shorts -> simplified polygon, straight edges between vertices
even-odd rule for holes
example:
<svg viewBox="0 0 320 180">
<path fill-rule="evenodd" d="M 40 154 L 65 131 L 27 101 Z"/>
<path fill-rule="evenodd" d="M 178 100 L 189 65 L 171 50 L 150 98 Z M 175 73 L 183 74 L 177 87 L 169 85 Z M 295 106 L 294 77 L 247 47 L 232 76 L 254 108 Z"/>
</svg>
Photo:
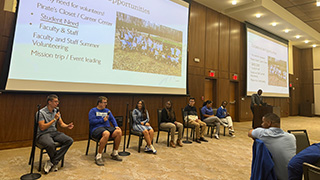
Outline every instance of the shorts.
<svg viewBox="0 0 320 180">
<path fill-rule="evenodd" d="M 113 133 L 116 129 L 117 128 L 111 127 L 99 127 L 93 131 L 91 135 L 92 138 L 97 139 L 101 139 L 102 137 L 103 132 L 107 130 L 110 134 L 110 138 L 111 137 Z"/>
</svg>

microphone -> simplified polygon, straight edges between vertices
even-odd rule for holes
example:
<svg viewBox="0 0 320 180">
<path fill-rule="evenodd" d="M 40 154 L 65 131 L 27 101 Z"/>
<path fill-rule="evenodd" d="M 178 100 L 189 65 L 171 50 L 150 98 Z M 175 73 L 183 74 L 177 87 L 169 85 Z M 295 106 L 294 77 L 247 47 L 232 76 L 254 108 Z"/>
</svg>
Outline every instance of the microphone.
<svg viewBox="0 0 320 180">
<path fill-rule="evenodd" d="M 60 112 L 59 111 L 59 107 L 56 107 L 57 112 L 56 113 Z"/>
<path fill-rule="evenodd" d="M 109 111 L 108 110 L 107 115 L 109 115 L 111 111 Z"/>
</svg>

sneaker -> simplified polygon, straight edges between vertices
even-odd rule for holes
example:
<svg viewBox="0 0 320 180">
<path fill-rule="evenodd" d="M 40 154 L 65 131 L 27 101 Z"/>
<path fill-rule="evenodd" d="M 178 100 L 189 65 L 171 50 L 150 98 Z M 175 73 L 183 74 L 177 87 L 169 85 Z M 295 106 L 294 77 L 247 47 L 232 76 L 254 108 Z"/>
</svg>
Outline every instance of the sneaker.
<svg viewBox="0 0 320 180">
<path fill-rule="evenodd" d="M 183 142 L 182 144 L 181 140 L 178 139 L 177 141 L 177 145 L 181 147 L 183 147 Z"/>
<path fill-rule="evenodd" d="M 144 151 L 147 152 L 151 152 L 153 150 L 147 146 L 146 145 Z"/>
<path fill-rule="evenodd" d="M 235 137 L 235 135 L 234 134 L 230 132 L 229 135 L 231 137 Z"/>
<path fill-rule="evenodd" d="M 200 143 L 202 142 L 198 139 L 196 139 L 195 142 Z"/>
<path fill-rule="evenodd" d="M 95 159 L 95 163 L 99 166 L 104 166 L 104 164 L 102 158 L 97 158 L 99 159 Z"/>
<path fill-rule="evenodd" d="M 209 142 L 207 140 L 202 137 L 201 136 L 199 140 L 205 142 Z"/>
<path fill-rule="evenodd" d="M 215 134 L 214 137 L 219 140 L 220 139 L 218 134 Z"/>
<path fill-rule="evenodd" d="M 171 140 L 170 142 L 170 146 L 174 148 L 176 148 L 176 144 L 175 146 L 174 141 Z"/>
<path fill-rule="evenodd" d="M 44 167 L 44 171 L 46 174 L 49 173 L 49 172 L 51 169 L 53 165 L 49 159 L 45 164 Z"/>
<path fill-rule="evenodd" d="M 112 159 L 118 161 L 122 161 L 122 160 L 118 154 L 117 155 L 113 155 L 113 154 L 112 152 L 111 157 Z"/>
<path fill-rule="evenodd" d="M 234 133 L 234 130 L 229 130 L 230 133 Z"/>
<path fill-rule="evenodd" d="M 56 172 L 58 171 L 58 166 L 56 165 L 54 165 L 51 170 L 51 171 Z"/>
</svg>

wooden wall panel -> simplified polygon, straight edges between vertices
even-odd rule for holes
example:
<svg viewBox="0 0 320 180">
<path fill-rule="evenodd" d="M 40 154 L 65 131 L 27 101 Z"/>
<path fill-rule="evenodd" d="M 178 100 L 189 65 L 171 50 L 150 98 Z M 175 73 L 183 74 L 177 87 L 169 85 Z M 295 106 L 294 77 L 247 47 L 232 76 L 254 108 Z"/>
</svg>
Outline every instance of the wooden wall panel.
<svg viewBox="0 0 320 180">
<path fill-rule="evenodd" d="M 189 43 L 188 50 L 189 48 L 188 64 L 189 66 L 204 67 L 204 62 L 205 56 L 204 51 L 205 53 L 205 32 L 206 12 L 206 7 L 197 3 L 193 1 L 191 4 L 190 12 L 189 33 Z M 194 58 L 200 58 L 200 63 L 194 62 Z"/>
<path fill-rule="evenodd" d="M 236 21 L 237 20 L 230 19 L 230 73 L 234 73 L 239 75 L 240 71 L 240 64 L 241 52 L 240 54 L 241 46 L 241 29 L 240 22 Z"/>
<path fill-rule="evenodd" d="M 216 12 L 210 9 L 207 9 L 206 24 L 206 41 L 205 60 L 205 67 L 210 69 L 217 70 L 218 70 L 219 60 L 219 55 L 218 57 L 219 49 L 219 14 Z"/>
<path fill-rule="evenodd" d="M 205 82 L 204 76 L 193 75 L 189 75 L 189 82 L 188 86 L 189 88 L 189 92 L 190 96 L 194 97 L 198 103 L 202 102 L 202 96 L 204 96 L 204 80 Z"/>
<path fill-rule="evenodd" d="M 224 71 L 228 72 L 229 70 L 229 42 L 230 26 L 229 24 L 230 18 L 224 15 L 220 14 L 220 27 L 219 46 L 219 71 Z"/>
</svg>

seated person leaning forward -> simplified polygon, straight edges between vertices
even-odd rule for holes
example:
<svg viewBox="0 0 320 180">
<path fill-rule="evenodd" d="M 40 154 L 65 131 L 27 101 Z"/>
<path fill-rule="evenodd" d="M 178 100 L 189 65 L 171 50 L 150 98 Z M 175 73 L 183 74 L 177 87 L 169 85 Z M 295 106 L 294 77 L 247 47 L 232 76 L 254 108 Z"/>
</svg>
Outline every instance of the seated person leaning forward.
<svg viewBox="0 0 320 180">
<path fill-rule="evenodd" d="M 145 104 L 143 100 L 139 100 L 136 105 L 135 109 L 132 111 L 133 125 L 133 130 L 138 131 L 143 133 L 144 137 L 145 140 L 147 144 L 145 148 L 145 152 L 152 151 L 154 155 L 155 154 L 157 153 L 156 149 L 154 148 L 152 144 L 154 133 L 154 131 L 149 122 L 149 116 L 148 112 L 145 107 Z"/>
<path fill-rule="evenodd" d="M 171 131 L 171 137 L 170 146 L 174 148 L 176 147 L 175 142 L 174 144 L 175 138 L 175 133 L 177 128 L 178 130 L 178 134 L 177 145 L 181 147 L 183 146 L 182 142 L 181 141 L 183 129 L 183 125 L 179 122 L 176 121 L 176 117 L 172 107 L 172 103 L 170 100 L 166 102 L 165 108 L 163 108 L 161 114 L 161 118 L 160 127 L 163 129 L 170 129 Z"/>
<path fill-rule="evenodd" d="M 57 122 L 63 128 L 73 129 L 74 126 L 72 122 L 68 124 L 65 124 L 61 117 L 61 115 L 57 108 L 59 102 L 58 95 L 52 94 L 47 97 L 47 105 L 43 108 L 40 111 L 38 122 L 39 126 L 38 125 L 37 138 L 37 142 L 43 146 L 44 146 L 50 158 L 50 160 L 45 163 L 44 168 L 44 172 L 49 174 L 50 170 L 58 171 L 57 163 L 62 159 L 69 148 L 73 143 L 73 139 L 61 132 L 57 131 L 56 124 Z M 61 148 L 57 151 L 54 142 L 58 142 L 61 144 Z"/>
<path fill-rule="evenodd" d="M 187 112 L 187 116 L 185 117 L 188 121 L 188 124 L 192 126 L 195 126 L 196 140 L 194 140 L 198 143 L 201 143 L 201 141 L 208 142 L 208 141 L 204 139 L 204 134 L 206 127 L 206 123 L 201 121 L 198 117 L 197 112 L 197 110 L 195 106 L 195 98 L 190 97 L 192 98 L 189 99 L 189 103 L 184 109 L 184 111 Z M 200 126 L 201 128 L 201 133 L 200 130 Z"/>
<path fill-rule="evenodd" d="M 229 134 L 231 137 L 235 137 L 234 132 L 233 124 L 232 119 L 228 112 L 227 111 L 226 107 L 228 103 L 226 102 L 228 101 L 223 101 L 220 107 L 218 108 L 216 116 L 223 122 L 221 123 L 223 123 L 229 127 Z"/>
<path fill-rule="evenodd" d="M 254 139 L 258 139 L 262 140 L 267 148 L 271 154 L 274 162 L 274 167 L 276 175 L 278 180 L 288 180 L 288 171 L 287 167 L 290 160 L 296 153 L 296 140 L 294 135 L 283 131 L 280 127 L 280 118 L 276 114 L 272 113 L 267 113 L 269 114 L 264 115 L 262 119 L 262 125 L 261 123 L 262 128 L 253 129 L 249 131 L 248 136 Z"/>
<path fill-rule="evenodd" d="M 99 144 L 98 152 L 95 158 L 95 161 L 98 166 L 104 166 L 104 163 L 102 159 L 102 152 L 110 137 L 114 138 L 114 149 L 112 153 L 111 152 L 111 157 L 113 160 L 122 161 L 118 154 L 118 149 L 120 144 L 122 133 L 121 129 L 119 128 L 115 119 L 110 110 L 106 108 L 107 104 L 107 98 L 103 96 L 99 96 L 97 102 L 97 106 L 93 108 L 89 111 L 89 117 L 90 131 L 91 137 L 95 138 L 96 139 L 100 139 Z M 110 127 L 110 120 L 113 125 L 115 127 Z"/>
<path fill-rule="evenodd" d="M 217 139 L 219 139 L 220 126 L 221 124 L 227 127 L 227 125 L 223 123 L 222 122 L 216 115 L 215 117 L 212 107 L 212 101 L 208 100 L 206 101 L 205 101 L 202 108 L 201 107 L 202 120 L 208 125 L 215 125 L 216 127 L 216 131 L 214 137 Z"/>
</svg>

